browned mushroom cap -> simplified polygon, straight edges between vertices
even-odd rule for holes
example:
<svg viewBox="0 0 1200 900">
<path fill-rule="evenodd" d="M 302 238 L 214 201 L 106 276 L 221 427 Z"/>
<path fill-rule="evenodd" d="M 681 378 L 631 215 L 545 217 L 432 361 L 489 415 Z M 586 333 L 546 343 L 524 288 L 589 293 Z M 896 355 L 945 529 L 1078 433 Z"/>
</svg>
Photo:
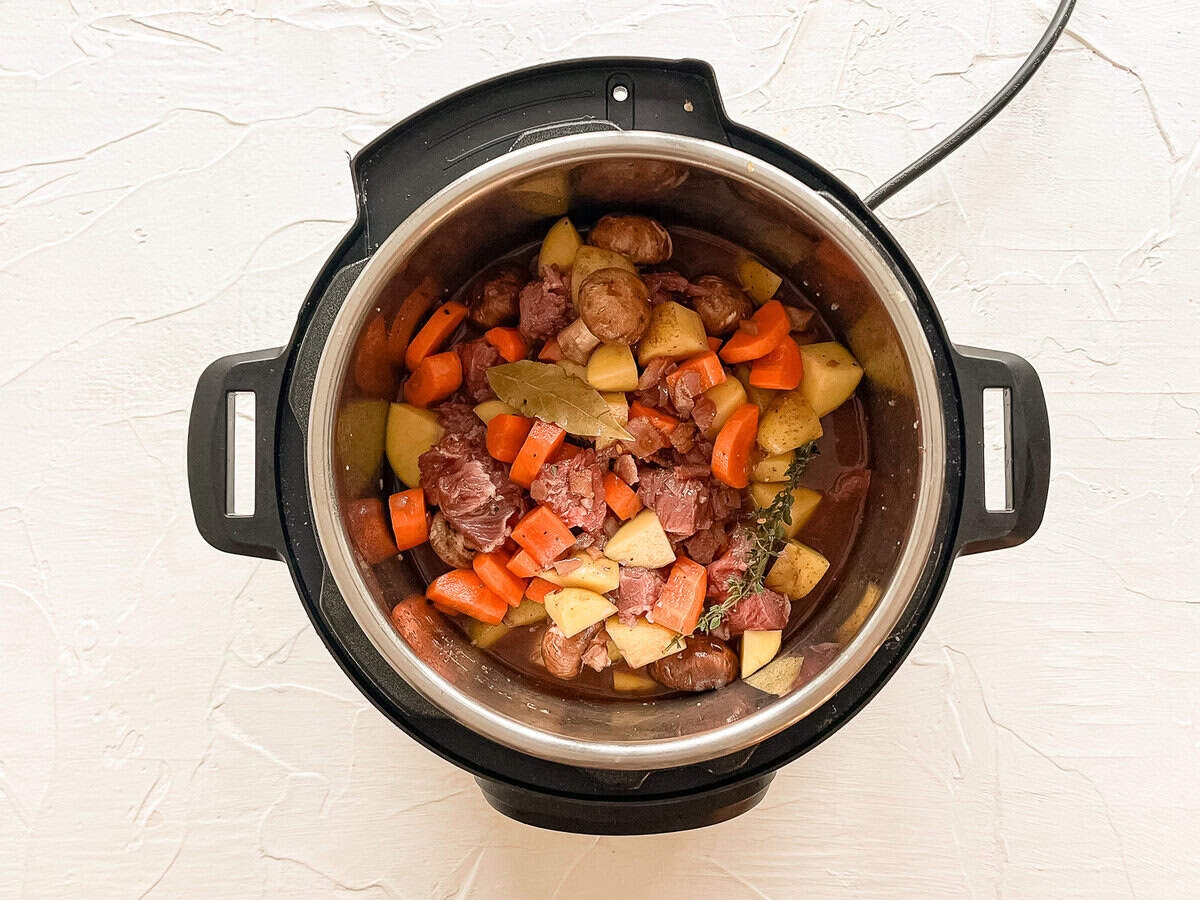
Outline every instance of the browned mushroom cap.
<svg viewBox="0 0 1200 900">
<path fill-rule="evenodd" d="M 709 335 L 721 335 L 732 331 L 740 321 L 747 319 L 753 314 L 754 308 L 750 299 L 739 287 L 726 279 L 713 275 L 704 275 L 688 288 L 688 293 L 692 300 L 692 306 L 700 316 Z"/>
<path fill-rule="evenodd" d="M 544 632 L 540 645 L 542 663 L 550 674 L 557 678 L 567 680 L 575 678 L 581 672 L 583 654 L 592 638 L 599 630 L 599 625 L 593 625 L 569 639 L 555 624 L 551 624 Z"/>
<path fill-rule="evenodd" d="M 602 341 L 616 343 L 633 344 L 641 338 L 649 324 L 650 312 L 647 287 L 636 274 L 623 269 L 613 267 L 598 270 L 590 274 L 580 286 L 579 299 L 581 317 L 591 333 Z"/>
<path fill-rule="evenodd" d="M 475 552 L 467 547 L 463 536 L 451 526 L 439 510 L 432 518 L 428 541 L 436 554 L 448 565 L 455 568 L 470 568 Z"/>
<path fill-rule="evenodd" d="M 519 313 L 519 294 L 527 279 L 527 274 L 522 267 L 514 264 L 501 264 L 484 272 L 474 281 L 468 293 L 468 304 L 472 321 L 486 328 L 496 327 L 507 321 L 515 321 Z"/>
<path fill-rule="evenodd" d="M 686 649 L 651 663 L 648 671 L 652 678 L 667 687 L 684 691 L 704 691 L 720 687 L 731 682 L 738 676 L 738 658 L 729 646 L 719 639 L 703 635 L 688 638 Z"/>
<path fill-rule="evenodd" d="M 587 239 L 590 244 L 622 254 L 636 264 L 642 265 L 659 263 L 669 259 L 672 253 L 672 243 L 669 233 L 660 223 L 648 217 L 635 215 L 609 215 L 601 218 L 593 227 Z"/>
</svg>

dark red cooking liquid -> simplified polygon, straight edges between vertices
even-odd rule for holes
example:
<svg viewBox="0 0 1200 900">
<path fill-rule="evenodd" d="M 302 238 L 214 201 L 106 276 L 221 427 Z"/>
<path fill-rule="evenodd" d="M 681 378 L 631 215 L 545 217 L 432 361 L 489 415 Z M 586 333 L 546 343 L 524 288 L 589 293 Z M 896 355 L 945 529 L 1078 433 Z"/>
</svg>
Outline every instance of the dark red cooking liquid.
<svg viewBox="0 0 1200 900">
<path fill-rule="evenodd" d="M 856 396 L 822 419 L 824 434 L 817 444 L 820 453 L 809 465 L 800 484 L 824 494 L 811 519 L 796 537 L 824 555 L 831 566 L 817 588 L 804 600 L 794 601 L 785 639 L 835 593 L 861 522 L 868 482 L 869 450 L 863 406 Z M 546 623 L 514 629 L 485 652 L 507 666 L 538 682 L 545 690 L 565 697 L 584 696 L 593 699 L 636 700 L 676 693 L 668 689 L 633 693 L 615 691 L 612 687 L 612 671 L 628 667 L 622 661 L 599 673 L 585 667 L 578 677 L 567 682 L 550 676 L 532 660 Z M 674 269 L 692 280 L 708 273 L 737 281 L 737 262 L 747 254 L 734 244 L 710 234 L 692 229 L 671 227 L 674 255 L 663 268 Z M 804 333 L 797 336 L 802 344 L 837 339 L 817 308 L 792 284 L 785 279 L 776 296 L 783 304 L 814 311 L 813 319 Z M 426 584 L 449 568 L 425 544 L 409 555 Z M 531 244 L 503 257 L 503 261 L 517 261 L 524 266 L 532 260 L 541 244 Z M 463 328 L 453 342 L 477 337 L 477 330 Z M 403 489 L 396 481 L 391 490 Z"/>
</svg>

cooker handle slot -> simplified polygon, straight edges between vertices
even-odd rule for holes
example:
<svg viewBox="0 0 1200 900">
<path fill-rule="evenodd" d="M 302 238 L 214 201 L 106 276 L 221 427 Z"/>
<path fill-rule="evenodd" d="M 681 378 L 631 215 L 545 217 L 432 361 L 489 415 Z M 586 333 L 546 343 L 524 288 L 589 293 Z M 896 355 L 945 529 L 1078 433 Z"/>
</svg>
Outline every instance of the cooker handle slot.
<svg viewBox="0 0 1200 900">
<path fill-rule="evenodd" d="M 955 367 L 962 405 L 964 444 L 964 492 L 959 526 L 957 552 L 964 555 L 1015 546 L 1028 540 L 1037 530 L 1043 518 L 1049 487 L 1051 453 L 1048 415 L 1042 384 L 1032 365 L 1021 357 L 1005 352 L 960 346 L 955 348 Z M 985 500 L 984 391 L 991 389 L 1005 390 L 1009 399 L 1005 450 L 1010 488 L 1007 509 L 989 510 Z"/>
<path fill-rule="evenodd" d="M 211 546 L 229 553 L 269 559 L 283 559 L 283 535 L 276 494 L 274 462 L 275 422 L 284 363 L 282 347 L 222 357 L 209 365 L 198 381 L 189 421 L 187 451 L 188 477 L 192 508 L 198 530 Z M 247 393 L 254 394 L 254 508 L 249 515 L 234 515 L 229 477 L 233 467 L 233 435 L 230 394 Z"/>
</svg>

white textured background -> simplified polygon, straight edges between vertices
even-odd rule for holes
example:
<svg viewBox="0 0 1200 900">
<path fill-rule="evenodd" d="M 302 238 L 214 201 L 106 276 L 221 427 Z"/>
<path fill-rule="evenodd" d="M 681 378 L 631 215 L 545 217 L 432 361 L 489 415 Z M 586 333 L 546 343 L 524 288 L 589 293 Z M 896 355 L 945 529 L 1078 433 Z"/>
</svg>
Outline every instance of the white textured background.
<svg viewBox="0 0 1200 900">
<path fill-rule="evenodd" d="M 346 155 L 403 116 L 463 85 L 539 61 L 599 54 L 699 56 L 715 64 L 732 117 L 793 144 L 865 191 L 974 110 L 1010 73 L 1043 28 L 1052 0 L 591 2 L 583 13 L 551 0 L 456 3 L 215 0 L 2 0 L 0 37 L 0 449 L 0 895 L 89 897 L 178 896 L 691 897 L 1195 897 L 1200 876 L 1200 528 L 1200 139 L 1198 3 L 1085 0 L 1056 54 L 1015 106 L 939 170 L 885 206 L 885 216 L 926 277 L 955 340 L 1024 353 L 1043 375 L 1054 421 L 1055 465 L 1048 520 L 1031 545 L 960 562 L 930 628 L 902 671 L 859 718 L 780 775 L 763 805 L 739 820 L 697 834 L 599 839 L 537 832 L 486 809 L 470 779 L 409 741 L 363 701 L 319 645 L 281 565 L 218 555 L 193 530 L 182 455 L 188 405 L 198 372 L 215 356 L 284 343 L 303 293 L 353 214 Z"/>
</svg>

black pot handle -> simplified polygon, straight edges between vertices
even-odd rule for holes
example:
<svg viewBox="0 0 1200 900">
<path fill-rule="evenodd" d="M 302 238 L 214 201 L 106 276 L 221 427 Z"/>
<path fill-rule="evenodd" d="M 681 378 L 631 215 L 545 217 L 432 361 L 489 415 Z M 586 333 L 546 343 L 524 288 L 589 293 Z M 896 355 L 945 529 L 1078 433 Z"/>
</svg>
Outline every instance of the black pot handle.
<svg viewBox="0 0 1200 900">
<path fill-rule="evenodd" d="M 958 346 L 954 352 L 956 375 L 961 397 L 964 440 L 964 493 L 958 533 L 958 554 L 970 554 L 1018 545 L 1031 538 L 1043 519 L 1049 487 L 1051 452 L 1048 414 L 1042 384 L 1032 365 L 1023 358 L 1005 352 Z M 1007 404 L 1006 452 L 1011 508 L 989 511 L 984 500 L 984 466 L 983 391 L 993 388 L 1006 390 Z"/>
<path fill-rule="evenodd" d="M 198 380 L 189 422 L 187 456 L 191 503 L 198 530 L 210 545 L 225 552 L 263 558 L 283 558 L 284 547 L 275 480 L 274 453 L 276 420 L 284 361 L 279 348 L 223 357 L 210 364 Z M 255 397 L 255 423 L 254 508 L 251 515 L 230 515 L 227 473 L 231 457 L 229 393 L 252 392 Z"/>
</svg>

